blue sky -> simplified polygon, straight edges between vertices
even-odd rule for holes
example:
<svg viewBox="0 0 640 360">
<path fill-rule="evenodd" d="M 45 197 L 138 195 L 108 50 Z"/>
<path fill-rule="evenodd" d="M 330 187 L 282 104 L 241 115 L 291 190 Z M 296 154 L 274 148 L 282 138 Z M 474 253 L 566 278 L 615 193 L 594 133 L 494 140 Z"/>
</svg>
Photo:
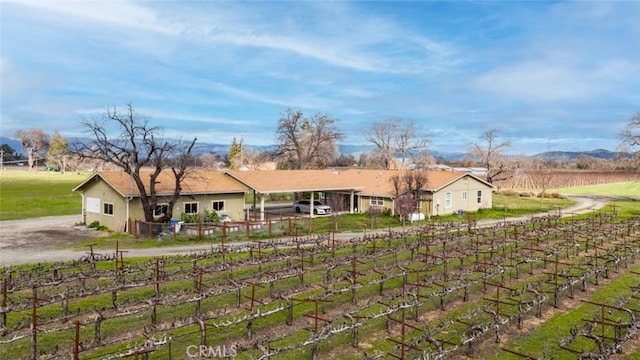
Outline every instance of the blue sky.
<svg viewBox="0 0 640 360">
<path fill-rule="evenodd" d="M 13 137 L 17 129 L 40 128 L 52 134 L 56 130 L 66 137 L 85 136 L 79 124 L 113 106 L 120 108 L 131 102 L 139 114 L 151 115 L 153 125 L 162 127 L 166 136 L 188 138 L 197 137 L 199 142 L 231 143 L 233 136 L 253 145 L 274 145 L 277 120 L 289 106 L 308 114 L 327 113 L 339 119 L 338 128 L 346 135 L 345 144 L 363 144 L 372 123 L 395 117 L 414 122 L 431 139 L 430 148 L 441 151 L 466 150 L 485 129 L 499 128 L 498 141 L 512 141 L 512 154 L 530 154 L 552 150 L 616 149 L 622 129 L 640 109 L 640 1 L 521 1 L 404 1 L 276 1 L 60 1 L 30 0 L 0 2 L 0 111 L 2 136 Z"/>
</svg>

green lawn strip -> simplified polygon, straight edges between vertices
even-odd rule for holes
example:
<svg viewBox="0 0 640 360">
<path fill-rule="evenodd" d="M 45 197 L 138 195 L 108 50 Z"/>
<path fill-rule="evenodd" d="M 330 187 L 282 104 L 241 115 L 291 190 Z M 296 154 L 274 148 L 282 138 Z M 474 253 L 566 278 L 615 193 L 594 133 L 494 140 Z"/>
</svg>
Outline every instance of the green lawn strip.
<svg viewBox="0 0 640 360">
<path fill-rule="evenodd" d="M 40 217 L 81 214 L 81 195 L 76 193 L 71 190 L 87 177 L 88 173 L 68 173 L 64 174 L 51 172 L 3 171 L 0 175 L 0 220 L 11 220 Z"/>
<path fill-rule="evenodd" d="M 609 204 L 601 210 L 611 212 L 615 211 L 620 218 L 629 218 L 637 216 L 640 216 L 640 200 L 620 200 Z M 640 196 L 640 189 L 639 191 L 637 196 Z"/>
<path fill-rule="evenodd" d="M 548 190 L 550 192 L 579 195 L 606 196 L 619 196 L 638 197 L 640 192 L 640 182 L 636 181 L 631 182 L 626 182 L 611 184 L 605 184 L 585 186 L 577 187 L 552 189 Z"/>
<path fill-rule="evenodd" d="M 562 339 L 571 336 L 569 331 L 574 325 L 583 326 L 583 319 L 590 318 L 599 312 L 599 307 L 589 304 L 581 304 L 570 311 L 557 315 L 546 321 L 539 328 L 524 336 L 501 346 L 511 350 L 530 355 L 535 357 L 544 355 L 556 359 L 576 359 L 576 354 L 560 348 L 557 343 Z M 627 271 L 620 279 L 614 280 L 606 286 L 598 290 L 589 297 L 589 301 L 614 305 L 619 298 L 628 297 L 631 293 L 629 286 L 638 286 L 638 276 Z M 503 351 L 489 359 L 520 359 L 522 358 Z M 585 351 L 594 350 L 595 344 L 591 341 L 587 343 L 583 342 Z M 580 348 L 581 343 L 573 343 L 572 348 L 576 349 Z M 630 269 L 636 272 L 640 271 L 640 266 Z M 549 339 L 553 339 L 553 343 L 549 343 Z"/>
</svg>

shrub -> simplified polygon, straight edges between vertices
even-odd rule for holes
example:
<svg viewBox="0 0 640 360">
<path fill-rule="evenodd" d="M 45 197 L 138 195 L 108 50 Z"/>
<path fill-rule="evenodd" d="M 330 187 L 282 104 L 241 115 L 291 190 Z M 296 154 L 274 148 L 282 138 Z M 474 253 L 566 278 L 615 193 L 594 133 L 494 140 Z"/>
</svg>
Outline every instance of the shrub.
<svg viewBox="0 0 640 360">
<path fill-rule="evenodd" d="M 197 214 L 192 214 L 182 213 L 181 216 L 181 220 L 186 223 L 198 223 L 199 221 L 199 215 Z"/>
<path fill-rule="evenodd" d="M 100 231 L 105 231 L 109 229 L 105 226 L 100 225 L 99 221 L 94 221 L 87 226 L 87 227 L 93 229 Z"/>
<path fill-rule="evenodd" d="M 508 196 L 519 196 L 520 194 L 519 192 L 513 189 L 506 189 L 501 191 L 498 193 Z"/>
<path fill-rule="evenodd" d="M 208 211 L 210 210 L 205 210 L 205 219 L 204 221 L 208 223 L 212 223 L 219 222 L 220 218 L 216 211 L 214 210 Z"/>
</svg>

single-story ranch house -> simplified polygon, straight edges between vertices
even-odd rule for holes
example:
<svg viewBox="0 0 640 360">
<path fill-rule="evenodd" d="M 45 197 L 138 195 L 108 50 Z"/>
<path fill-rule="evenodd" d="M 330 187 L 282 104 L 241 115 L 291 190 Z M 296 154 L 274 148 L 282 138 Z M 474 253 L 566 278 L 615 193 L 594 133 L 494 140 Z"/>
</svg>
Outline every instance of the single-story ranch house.
<svg viewBox="0 0 640 360">
<path fill-rule="evenodd" d="M 331 204 L 335 211 L 342 211 L 351 213 L 366 212 L 373 208 L 381 210 L 388 209 L 393 213 L 398 195 L 392 181 L 392 177 L 403 176 L 404 172 L 395 170 L 349 169 L 345 170 L 278 170 L 256 171 L 219 171 L 197 170 L 189 174 L 182 184 L 181 197 L 173 209 L 174 218 L 183 213 L 203 215 L 206 210 L 214 210 L 221 214 L 226 214 L 235 220 L 245 220 L 245 194 L 252 191 L 260 203 L 255 205 L 264 220 L 265 199 L 269 194 L 282 193 L 306 193 L 312 199 Z M 144 218 L 138 191 L 128 174 L 118 171 L 96 173 L 73 189 L 82 193 L 83 218 L 85 223 L 97 222 L 114 230 L 124 231 L 128 220 Z M 460 211 L 470 212 L 492 207 L 492 185 L 471 173 L 448 170 L 428 170 L 421 173 L 427 177 L 427 183 L 420 195 L 419 211 L 427 216 L 451 214 Z M 161 175 L 157 189 L 159 198 L 171 196 L 174 180 L 169 172 Z M 156 209 L 158 217 L 166 210 L 160 202 Z"/>
</svg>

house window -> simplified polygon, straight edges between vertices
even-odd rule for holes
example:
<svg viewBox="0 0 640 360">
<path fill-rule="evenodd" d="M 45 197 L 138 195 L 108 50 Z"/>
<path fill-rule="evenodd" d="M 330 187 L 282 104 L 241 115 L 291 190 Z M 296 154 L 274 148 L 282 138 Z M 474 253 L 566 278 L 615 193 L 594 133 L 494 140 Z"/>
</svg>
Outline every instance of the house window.
<svg viewBox="0 0 640 360">
<path fill-rule="evenodd" d="M 370 206 L 384 206 L 384 199 L 381 197 L 371 197 L 370 200 Z"/>
<path fill-rule="evenodd" d="M 468 196 L 467 191 L 463 191 L 462 194 L 462 200 L 466 201 L 467 199 L 468 201 Z"/>
<path fill-rule="evenodd" d="M 196 202 L 192 202 L 194 203 L 185 203 L 184 206 L 184 212 L 187 214 L 197 214 L 198 212 L 198 203 Z"/>
<path fill-rule="evenodd" d="M 213 201 L 212 204 L 212 209 L 216 211 L 217 212 L 221 212 L 225 211 L 225 201 L 221 200 L 223 201 Z"/>
<path fill-rule="evenodd" d="M 113 207 L 114 207 L 113 203 L 103 203 L 103 214 L 108 215 L 112 215 L 114 214 L 114 210 Z"/>
<path fill-rule="evenodd" d="M 154 209 L 154 216 L 156 217 L 160 217 L 165 215 L 168 211 L 168 204 L 157 204 Z"/>
<path fill-rule="evenodd" d="M 451 192 L 447 192 L 446 194 L 445 192 L 445 208 L 451 208 L 452 204 L 452 194 Z"/>
<path fill-rule="evenodd" d="M 482 203 L 482 190 L 478 190 L 477 193 L 477 203 L 480 204 Z"/>
</svg>

